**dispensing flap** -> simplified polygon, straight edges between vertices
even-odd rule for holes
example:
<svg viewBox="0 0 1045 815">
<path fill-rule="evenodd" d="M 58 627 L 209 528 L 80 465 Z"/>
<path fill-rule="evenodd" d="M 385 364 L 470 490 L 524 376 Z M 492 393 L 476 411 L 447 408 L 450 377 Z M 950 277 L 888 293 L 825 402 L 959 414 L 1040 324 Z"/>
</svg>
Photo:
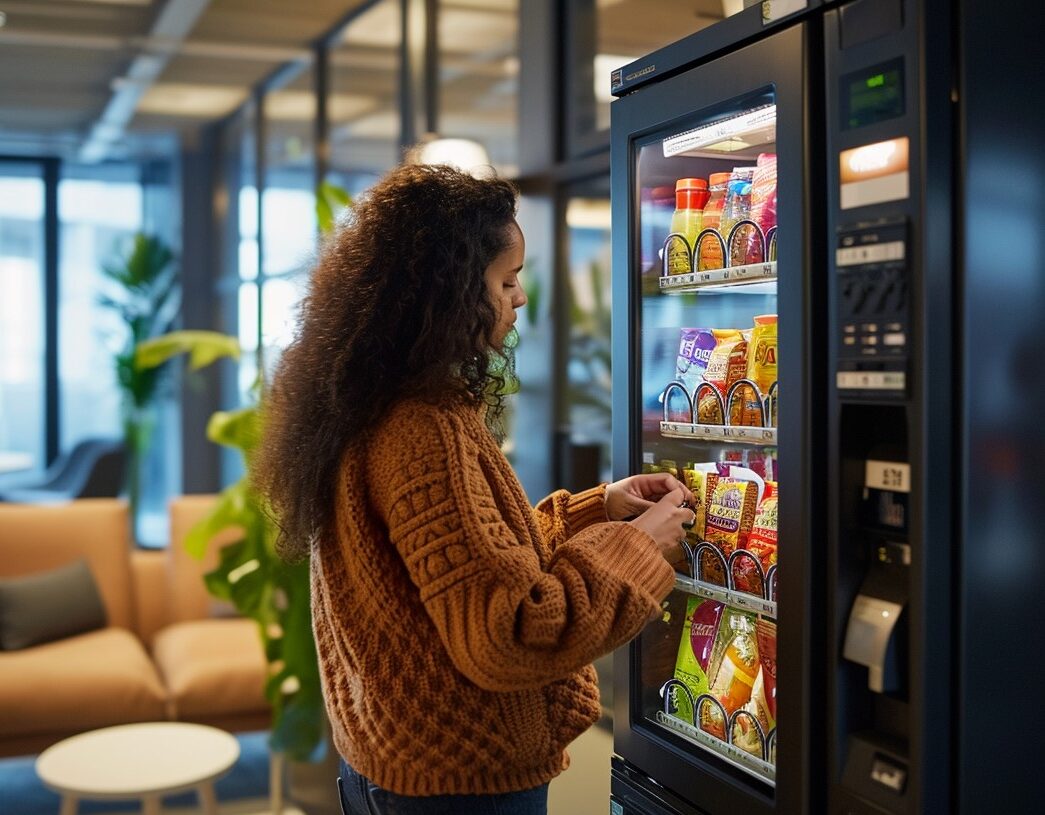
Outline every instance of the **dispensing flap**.
<svg viewBox="0 0 1045 815">
<path fill-rule="evenodd" d="M 868 682 L 870 689 L 879 693 L 884 692 L 884 681 L 887 652 L 891 636 L 903 606 L 880 598 L 859 594 L 855 601 L 849 617 L 843 654 L 846 659 L 866 666 L 869 670 Z"/>
</svg>

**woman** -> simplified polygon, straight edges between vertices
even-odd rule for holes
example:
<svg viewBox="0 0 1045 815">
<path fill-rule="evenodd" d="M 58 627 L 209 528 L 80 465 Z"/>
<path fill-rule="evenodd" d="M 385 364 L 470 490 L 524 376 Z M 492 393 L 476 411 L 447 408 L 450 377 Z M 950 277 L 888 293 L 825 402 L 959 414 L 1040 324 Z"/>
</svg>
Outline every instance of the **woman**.
<svg viewBox="0 0 1045 815">
<path fill-rule="evenodd" d="M 557 491 L 532 509 L 494 437 L 506 382 L 512 375 L 510 334 L 526 297 L 520 284 L 525 242 L 515 218 L 516 191 L 507 181 L 472 177 L 445 166 L 407 166 L 392 172 L 353 207 L 349 220 L 323 250 L 302 309 L 298 335 L 281 359 L 267 402 L 267 427 L 255 471 L 282 525 L 281 551 L 287 558 L 311 557 L 313 623 L 334 743 L 343 758 L 340 782 L 346 813 L 545 813 L 548 782 L 568 766 L 564 747 L 600 717 L 594 660 L 632 638 L 655 615 L 672 587 L 684 524 L 693 520 L 688 489 L 666 474 L 636 476 L 574 495 Z"/>
</svg>

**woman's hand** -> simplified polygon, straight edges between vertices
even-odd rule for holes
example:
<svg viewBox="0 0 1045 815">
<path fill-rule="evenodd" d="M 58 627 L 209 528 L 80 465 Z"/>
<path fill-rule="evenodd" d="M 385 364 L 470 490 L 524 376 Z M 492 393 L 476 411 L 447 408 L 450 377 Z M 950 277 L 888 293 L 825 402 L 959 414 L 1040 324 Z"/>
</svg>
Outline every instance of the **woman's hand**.
<svg viewBox="0 0 1045 815">
<path fill-rule="evenodd" d="M 686 559 L 680 543 L 686 538 L 686 525 L 691 526 L 696 513 L 684 503 L 685 497 L 685 490 L 681 487 L 668 493 L 630 523 L 650 535 L 655 541 L 665 559 L 674 566 L 682 565 Z"/>
<path fill-rule="evenodd" d="M 631 476 L 607 485 L 605 496 L 605 506 L 607 517 L 612 521 L 626 520 L 637 516 L 646 511 L 662 498 L 675 490 L 682 490 L 682 496 L 677 503 L 688 502 L 695 506 L 695 498 L 691 491 L 673 476 L 667 473 L 654 473 Z"/>
</svg>

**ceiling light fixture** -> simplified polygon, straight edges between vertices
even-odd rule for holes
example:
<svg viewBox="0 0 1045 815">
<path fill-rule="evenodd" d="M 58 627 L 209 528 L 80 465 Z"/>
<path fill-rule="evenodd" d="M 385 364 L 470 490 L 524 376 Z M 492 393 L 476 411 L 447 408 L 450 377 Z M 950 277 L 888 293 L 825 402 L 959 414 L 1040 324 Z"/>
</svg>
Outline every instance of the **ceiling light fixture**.
<svg viewBox="0 0 1045 815">
<path fill-rule="evenodd" d="M 484 146 L 478 142 L 470 139 L 456 138 L 429 138 L 416 148 L 414 162 L 421 164 L 445 164 L 454 166 L 466 172 L 474 174 L 484 168 L 488 170 L 490 166 L 490 158 Z"/>
</svg>

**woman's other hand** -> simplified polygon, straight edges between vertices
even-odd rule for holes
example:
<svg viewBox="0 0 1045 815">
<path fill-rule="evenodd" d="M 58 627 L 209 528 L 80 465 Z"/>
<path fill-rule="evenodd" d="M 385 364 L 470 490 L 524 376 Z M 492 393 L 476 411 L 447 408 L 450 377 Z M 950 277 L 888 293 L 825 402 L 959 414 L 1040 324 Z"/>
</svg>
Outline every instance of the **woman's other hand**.
<svg viewBox="0 0 1045 815">
<path fill-rule="evenodd" d="M 685 497 L 685 491 L 681 487 L 668 493 L 629 523 L 650 535 L 655 541 L 666 560 L 673 565 L 681 565 L 685 558 L 681 545 L 686 536 L 685 524 L 691 524 L 695 516 L 694 511 L 683 504 Z"/>
<path fill-rule="evenodd" d="M 682 490 L 677 505 L 685 501 L 695 506 L 695 498 L 691 491 L 673 476 L 668 473 L 652 473 L 631 476 L 610 484 L 606 487 L 605 506 L 607 517 L 612 521 L 620 521 L 636 517 L 649 509 L 665 496 L 677 490 Z"/>
</svg>

